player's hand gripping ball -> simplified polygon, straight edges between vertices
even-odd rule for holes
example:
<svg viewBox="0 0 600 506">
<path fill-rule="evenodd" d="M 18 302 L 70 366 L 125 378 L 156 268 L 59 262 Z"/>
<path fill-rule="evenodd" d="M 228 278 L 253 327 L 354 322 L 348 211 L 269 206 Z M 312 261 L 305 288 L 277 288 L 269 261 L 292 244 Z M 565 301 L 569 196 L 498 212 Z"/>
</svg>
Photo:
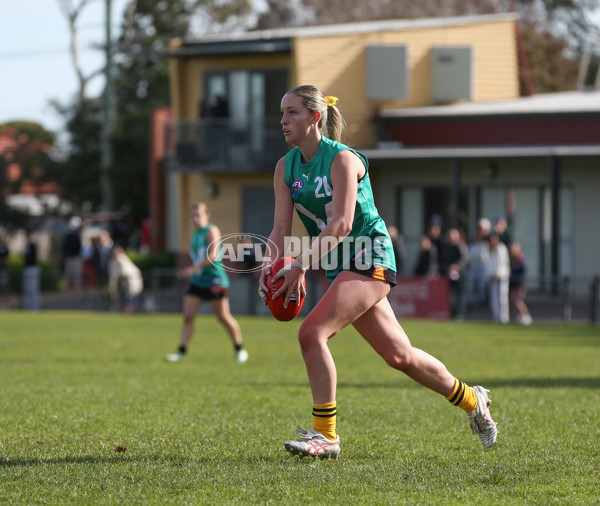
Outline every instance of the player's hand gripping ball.
<svg viewBox="0 0 600 506">
<path fill-rule="evenodd" d="M 305 299 L 302 295 L 299 301 L 296 300 L 296 294 L 292 295 L 287 308 L 284 307 L 285 295 L 283 294 L 273 300 L 273 295 L 280 289 L 284 282 L 284 277 L 281 277 L 274 282 L 271 281 L 276 274 L 286 265 L 291 263 L 295 260 L 290 257 L 280 257 L 271 267 L 270 273 L 266 281 L 267 290 L 267 299 L 269 308 L 272 315 L 279 321 L 289 321 L 295 318 L 299 313 L 303 305 Z M 305 293 L 306 287 L 306 283 L 303 278 L 303 288 Z"/>
</svg>

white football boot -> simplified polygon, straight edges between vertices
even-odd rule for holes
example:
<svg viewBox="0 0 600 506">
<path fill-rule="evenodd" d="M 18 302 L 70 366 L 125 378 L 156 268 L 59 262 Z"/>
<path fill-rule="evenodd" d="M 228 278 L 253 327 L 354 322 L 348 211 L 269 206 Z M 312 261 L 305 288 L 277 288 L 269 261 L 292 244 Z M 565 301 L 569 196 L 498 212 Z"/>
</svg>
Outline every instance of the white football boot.
<svg viewBox="0 0 600 506">
<path fill-rule="evenodd" d="M 473 434 L 478 434 L 481 442 L 484 447 L 489 448 L 493 446 L 496 442 L 498 430 L 497 425 L 492 418 L 488 408 L 492 402 L 488 397 L 489 391 L 480 386 L 472 387 L 477 397 L 478 403 L 478 407 L 466 415 L 469 421 Z"/>
<path fill-rule="evenodd" d="M 179 352 L 169 354 L 165 356 L 165 360 L 169 362 L 180 362 L 184 360 L 185 355 Z"/>
<path fill-rule="evenodd" d="M 248 353 L 245 349 L 241 349 L 235 353 L 235 358 L 236 362 L 241 364 L 245 363 L 248 359 Z"/>
<path fill-rule="evenodd" d="M 299 427 L 293 432 L 301 438 L 298 440 L 289 440 L 284 443 L 284 448 L 293 455 L 299 455 L 301 458 L 307 456 L 314 457 L 318 457 L 322 459 L 332 459 L 337 460 L 340 453 L 340 439 L 338 434 L 335 440 L 330 440 L 324 437 L 322 433 L 310 429 L 307 431 Z"/>
</svg>

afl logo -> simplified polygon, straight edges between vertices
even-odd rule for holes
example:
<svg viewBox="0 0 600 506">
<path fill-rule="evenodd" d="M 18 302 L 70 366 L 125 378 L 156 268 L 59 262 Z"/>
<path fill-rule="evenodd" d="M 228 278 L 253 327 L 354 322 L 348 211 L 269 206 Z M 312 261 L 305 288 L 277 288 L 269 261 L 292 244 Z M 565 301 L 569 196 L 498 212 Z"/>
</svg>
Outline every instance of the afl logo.
<svg viewBox="0 0 600 506">
<path fill-rule="evenodd" d="M 279 257 L 278 248 L 276 244 L 268 238 L 257 234 L 234 234 L 225 235 L 214 241 L 207 247 L 210 249 L 214 246 L 218 253 L 216 260 L 220 261 L 215 264 L 212 259 L 208 259 L 218 268 L 229 272 L 238 273 L 261 271 L 265 255 Z M 244 264 L 251 260 L 250 267 Z"/>
<path fill-rule="evenodd" d="M 292 183 L 291 187 L 292 189 L 293 190 L 298 191 L 302 189 L 304 185 L 303 181 L 299 179 L 295 179 Z"/>
</svg>

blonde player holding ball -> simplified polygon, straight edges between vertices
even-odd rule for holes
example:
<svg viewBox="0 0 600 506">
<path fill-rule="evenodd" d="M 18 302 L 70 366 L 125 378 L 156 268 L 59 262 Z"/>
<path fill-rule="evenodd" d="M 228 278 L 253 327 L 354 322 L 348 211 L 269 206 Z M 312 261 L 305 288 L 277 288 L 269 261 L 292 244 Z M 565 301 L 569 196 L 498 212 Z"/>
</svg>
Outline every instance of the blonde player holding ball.
<svg viewBox="0 0 600 506">
<path fill-rule="evenodd" d="M 326 97 L 316 86 L 304 85 L 288 91 L 281 100 L 281 124 L 286 141 L 295 147 L 277 163 L 274 176 L 275 201 L 274 226 L 269 239 L 283 252 L 285 238 L 291 235 L 292 214 L 295 208 L 309 235 L 315 238 L 311 245 L 275 276 L 273 281 L 283 277 L 284 283 L 274 297 L 282 296 L 287 304 L 294 293 L 297 300 L 304 295 L 303 282 L 306 270 L 326 257 L 334 263 L 325 271 L 331 286 L 301 324 L 298 337 L 310 384 L 313 401 L 311 430 L 295 430 L 300 439 L 286 441 L 284 447 L 292 454 L 325 458 L 337 458 L 340 452 L 340 439 L 336 429 L 336 396 L 337 374 L 334 361 L 327 344 L 328 340 L 351 324 L 388 364 L 424 386 L 438 393 L 466 412 L 473 432 L 479 435 L 482 445 L 489 448 L 496 443 L 497 427 L 489 412 L 488 390 L 478 386 L 471 387 L 453 376 L 439 360 L 412 345 L 395 316 L 386 296 L 395 282 L 395 266 L 392 247 L 386 227 L 375 208 L 368 170 L 368 162 L 365 156 L 340 142 L 344 121 L 336 105 L 337 97 Z M 276 258 L 264 263 L 259 283 L 259 294 L 267 304 L 267 280 L 270 265 Z"/>
</svg>

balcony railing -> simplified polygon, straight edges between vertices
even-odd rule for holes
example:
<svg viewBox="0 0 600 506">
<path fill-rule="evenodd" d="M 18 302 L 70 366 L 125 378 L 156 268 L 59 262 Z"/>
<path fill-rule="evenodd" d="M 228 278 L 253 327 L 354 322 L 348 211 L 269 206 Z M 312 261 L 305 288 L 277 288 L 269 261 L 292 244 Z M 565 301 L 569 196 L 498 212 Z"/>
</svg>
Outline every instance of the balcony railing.
<svg viewBox="0 0 600 506">
<path fill-rule="evenodd" d="M 174 120 L 166 125 L 165 131 L 167 170 L 177 171 L 222 172 L 239 172 L 272 171 L 278 159 L 288 151 L 289 147 L 283 136 L 279 118 L 269 118 L 242 121 L 226 118 L 212 118 L 208 119 L 186 119 Z"/>
</svg>

